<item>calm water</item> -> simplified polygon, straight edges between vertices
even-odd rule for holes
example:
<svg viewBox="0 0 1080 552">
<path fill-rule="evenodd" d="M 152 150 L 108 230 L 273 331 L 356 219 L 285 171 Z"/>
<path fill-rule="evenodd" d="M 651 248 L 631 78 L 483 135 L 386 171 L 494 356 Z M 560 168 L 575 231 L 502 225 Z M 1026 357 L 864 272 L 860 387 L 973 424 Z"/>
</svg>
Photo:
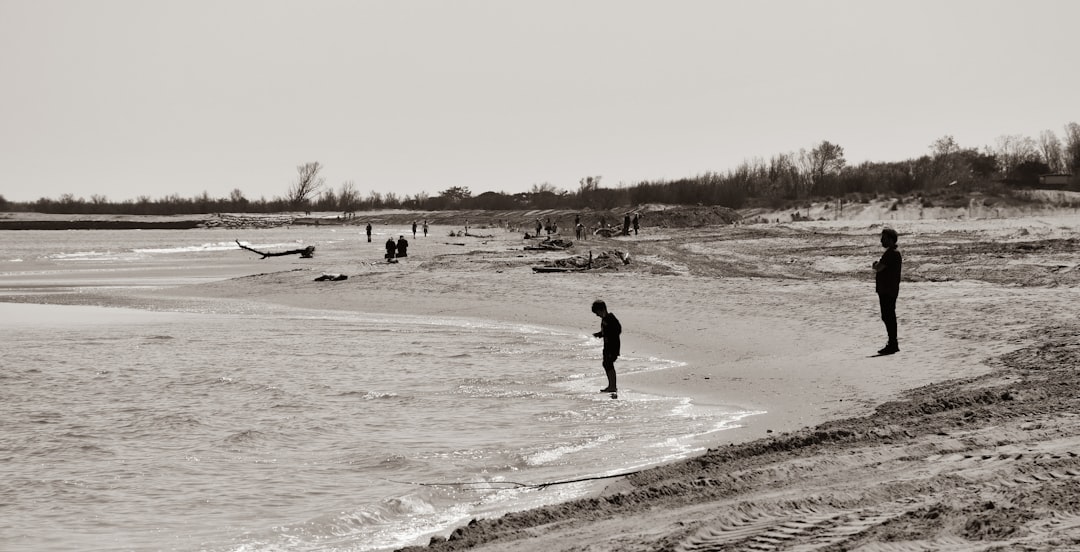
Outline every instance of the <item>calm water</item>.
<svg viewBox="0 0 1080 552">
<path fill-rule="evenodd" d="M 618 473 L 691 454 L 700 446 L 696 437 L 722 429 L 750 413 L 624 390 L 617 401 L 595 392 L 603 383 L 599 341 L 575 331 L 456 318 L 421 318 L 292 309 L 247 303 L 194 302 L 141 309 L 0 303 L 0 550 L 178 550 L 183 551 L 382 550 L 419 542 L 470 519 L 573 498 L 591 490 L 587 482 L 538 489 L 520 486 Z M 0 293 L 44 295 L 78 286 L 171 285 L 213 277 L 186 272 L 184 267 L 231 259 L 236 245 L 219 231 L 143 231 L 132 249 L 106 248 L 107 243 L 132 243 L 132 232 L 7 232 L 0 235 Z M 621 358 L 621 373 L 669 368 L 672 360 Z M 327 246 L 359 236 L 305 229 L 304 244 Z M 297 229 L 261 233 L 259 244 L 295 244 Z M 29 283 L 53 281 L 51 289 Z"/>
</svg>

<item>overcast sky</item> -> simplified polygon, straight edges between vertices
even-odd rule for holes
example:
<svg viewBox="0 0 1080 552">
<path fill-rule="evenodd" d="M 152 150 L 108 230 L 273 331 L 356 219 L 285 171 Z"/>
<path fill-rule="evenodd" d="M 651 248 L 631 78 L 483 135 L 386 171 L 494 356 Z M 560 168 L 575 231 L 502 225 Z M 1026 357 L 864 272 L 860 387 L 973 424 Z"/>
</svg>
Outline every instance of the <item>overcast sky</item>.
<svg viewBox="0 0 1080 552">
<path fill-rule="evenodd" d="M 99 194 L 115 201 L 168 195 L 226 197 L 236 188 L 250 199 L 284 196 L 302 162 L 321 161 L 328 186 L 353 181 L 361 193 L 434 194 L 453 186 L 514 193 L 545 183 L 571 191 L 585 175 L 601 175 L 604 188 L 731 169 L 744 160 L 812 147 L 824 139 L 842 145 L 849 163 L 901 160 L 926 154 L 933 140 L 951 134 L 962 147 L 982 147 L 1009 133 L 1033 136 L 1080 119 L 1080 0 L 873 1 L 405 0 L 365 1 L 203 0 L 0 0 L 0 195 L 15 201 Z"/>
</svg>

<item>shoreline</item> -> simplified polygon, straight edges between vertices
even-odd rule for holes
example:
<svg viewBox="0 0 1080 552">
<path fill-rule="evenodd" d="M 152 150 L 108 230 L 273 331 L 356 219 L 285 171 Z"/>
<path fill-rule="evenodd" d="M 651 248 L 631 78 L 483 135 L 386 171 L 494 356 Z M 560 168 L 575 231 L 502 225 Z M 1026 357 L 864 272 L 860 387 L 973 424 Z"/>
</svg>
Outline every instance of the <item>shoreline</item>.
<svg viewBox="0 0 1080 552">
<path fill-rule="evenodd" d="M 899 540 L 932 549 L 939 538 L 1018 544 L 1050 542 L 1029 524 L 1073 511 L 1053 504 L 1053 486 L 1036 480 L 1020 484 L 1032 500 L 1017 517 L 1005 509 L 980 514 L 966 509 L 983 495 L 1002 502 L 1017 489 L 979 484 L 971 493 L 944 483 L 951 477 L 983 478 L 966 463 L 940 464 L 951 454 L 1040 456 L 1022 450 L 1066 451 L 1080 439 L 1080 420 L 1055 414 L 1080 410 L 1080 401 L 1060 394 L 1080 384 L 1068 369 L 1080 360 L 1075 294 L 1080 277 L 1075 257 L 1080 251 L 1080 217 L 1012 219 L 997 225 L 956 221 L 899 221 L 906 270 L 899 304 L 901 353 L 890 357 L 871 358 L 885 340 L 867 267 L 881 252 L 873 241 L 878 227 L 847 222 L 684 229 L 645 228 L 640 236 L 584 241 L 571 251 L 525 252 L 519 234 L 499 231 L 444 242 L 445 226 L 433 231 L 432 240 L 415 239 L 409 257 L 394 265 L 380 261 L 382 244 L 346 243 L 321 249 L 315 260 L 267 260 L 265 273 L 162 290 L 137 290 L 129 295 L 153 300 L 240 299 L 310 308 L 418 315 L 452 315 L 558 327 L 591 333 L 599 323 L 587 307 L 599 296 L 622 321 L 624 354 L 679 360 L 684 366 L 620 377 L 619 387 L 768 412 L 708 437 L 709 452 L 614 481 L 590 498 L 474 522 L 432 537 L 430 549 L 523 550 L 647 550 L 703 543 L 737 543 L 812 514 L 871 518 L 845 543 L 874 542 L 897 530 L 895 520 L 918 515 L 924 507 L 945 508 L 941 520 L 991 516 L 996 524 L 1016 528 L 1015 535 L 982 534 L 913 520 Z M 533 274 L 530 267 L 547 260 L 606 248 L 630 252 L 633 263 L 621 269 L 560 274 Z M 980 468 L 994 480 L 1031 467 L 1020 461 Z M 1054 473 L 1080 472 L 1080 460 L 1063 453 Z M 347 281 L 315 282 L 319 273 L 347 273 Z M 1049 346 L 1058 355 L 1056 364 L 1046 365 Z M 794 537 L 794 544 L 814 542 L 809 534 Z M 1046 377 L 1032 379 L 1018 365 Z M 731 511 L 751 516 L 740 522 Z M 1052 503 L 1038 508 L 1038 496 Z M 838 530 L 854 527 L 838 520 Z"/>
</svg>

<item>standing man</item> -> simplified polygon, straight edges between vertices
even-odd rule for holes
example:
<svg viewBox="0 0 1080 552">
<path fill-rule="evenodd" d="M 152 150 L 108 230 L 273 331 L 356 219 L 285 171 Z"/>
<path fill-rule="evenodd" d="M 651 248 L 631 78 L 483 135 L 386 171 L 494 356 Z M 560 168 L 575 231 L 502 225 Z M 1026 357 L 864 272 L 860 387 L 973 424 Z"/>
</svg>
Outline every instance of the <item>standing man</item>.
<svg viewBox="0 0 1080 552">
<path fill-rule="evenodd" d="M 428 221 L 425 219 L 423 222 L 423 233 L 426 238 L 428 235 L 428 231 L 429 227 L 428 225 Z"/>
<path fill-rule="evenodd" d="M 602 393 L 617 393 L 616 376 L 614 363 L 620 355 L 621 341 L 620 337 L 622 329 L 620 323 L 613 313 L 608 312 L 606 304 L 603 300 L 595 300 L 591 308 L 592 312 L 602 319 L 600 331 L 592 335 L 603 340 L 603 358 L 602 363 L 608 382 L 607 387 L 599 391 Z"/>
<path fill-rule="evenodd" d="M 417 225 L 416 221 L 412 221 L 412 233 L 414 237 L 414 240 L 417 236 Z"/>
<path fill-rule="evenodd" d="M 366 226 L 366 230 L 367 240 L 369 243 L 373 240 L 371 238 L 372 236 L 372 227 L 370 223 L 369 222 Z"/>
<path fill-rule="evenodd" d="M 880 259 L 871 265 L 875 273 L 876 291 L 879 297 L 881 316 L 887 331 L 888 339 L 887 345 L 878 351 L 878 355 L 889 355 L 899 352 L 898 341 L 898 331 L 896 313 L 896 302 L 898 297 L 901 278 L 902 257 L 897 248 L 898 236 L 897 232 L 890 228 L 884 228 L 881 234 L 881 244 L 886 250 Z"/>
</svg>

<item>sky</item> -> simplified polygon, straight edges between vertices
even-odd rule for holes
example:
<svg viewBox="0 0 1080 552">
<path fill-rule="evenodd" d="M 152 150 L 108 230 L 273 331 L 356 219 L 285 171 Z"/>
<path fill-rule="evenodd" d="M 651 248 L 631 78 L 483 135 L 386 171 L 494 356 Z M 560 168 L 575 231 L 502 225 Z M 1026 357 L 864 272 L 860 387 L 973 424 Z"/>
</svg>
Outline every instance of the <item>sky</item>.
<svg viewBox="0 0 1080 552">
<path fill-rule="evenodd" d="M 983 148 L 1004 134 L 1033 136 L 1080 120 L 1080 2 L 1072 0 L 655 0 L 307 0 L 0 0 L 0 195 L 10 201 L 100 196 L 112 201 L 171 196 L 226 198 L 236 189 L 249 199 L 284 197 L 303 163 L 320 162 L 328 188 L 351 182 L 361 194 L 435 195 L 451 187 L 516 194 L 542 184 L 574 192 L 584 176 L 600 176 L 604 188 L 732 170 L 743 161 L 811 148 L 825 140 L 843 146 L 848 163 L 906 160 L 929 153 L 930 143 L 949 134 L 963 147 Z"/>
</svg>

